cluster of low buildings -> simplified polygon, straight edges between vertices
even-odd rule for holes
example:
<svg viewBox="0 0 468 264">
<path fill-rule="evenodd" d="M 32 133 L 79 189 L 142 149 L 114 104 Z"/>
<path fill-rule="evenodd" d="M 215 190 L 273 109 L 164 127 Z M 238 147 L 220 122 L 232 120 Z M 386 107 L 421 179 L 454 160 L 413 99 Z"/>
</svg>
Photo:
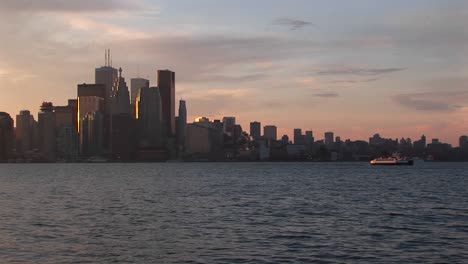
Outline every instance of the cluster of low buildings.
<svg viewBox="0 0 468 264">
<path fill-rule="evenodd" d="M 416 157 L 431 161 L 468 161 L 468 145 L 466 136 L 461 136 L 459 147 L 453 148 L 450 144 L 442 143 L 437 138 L 427 143 L 424 135 L 418 140 L 414 142 L 408 138 L 394 139 L 382 137 L 377 133 L 367 141 L 358 140 L 354 141 L 349 139 L 343 140 L 332 132 L 325 132 L 322 139 L 316 140 L 312 131 L 303 131 L 299 128 L 293 130 L 293 137 L 291 141 L 286 134 L 279 139 L 276 126 L 268 125 L 263 127 L 263 135 L 261 122 L 250 122 L 250 133 L 244 132 L 241 126 L 237 124 L 235 117 L 225 117 L 221 120 L 211 120 L 206 117 L 198 117 L 193 124 L 187 124 L 187 154 L 186 159 L 197 161 L 317 161 L 368 161 L 377 157 L 391 155 L 395 153 L 408 157 Z"/>
</svg>

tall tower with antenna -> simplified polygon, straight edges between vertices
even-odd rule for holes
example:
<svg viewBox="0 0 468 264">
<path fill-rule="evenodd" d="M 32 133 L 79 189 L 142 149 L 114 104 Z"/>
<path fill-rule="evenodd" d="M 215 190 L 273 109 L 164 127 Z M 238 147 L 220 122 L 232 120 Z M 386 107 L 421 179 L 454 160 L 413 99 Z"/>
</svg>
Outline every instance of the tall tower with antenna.
<svg viewBox="0 0 468 264">
<path fill-rule="evenodd" d="M 110 49 L 105 49 L 105 65 L 95 69 L 95 84 L 103 84 L 105 87 L 106 95 L 105 102 L 106 108 L 106 112 L 109 113 L 111 104 L 110 103 L 110 99 L 112 95 L 112 91 L 114 86 L 118 80 L 118 70 L 112 67 L 112 58 Z"/>
</svg>

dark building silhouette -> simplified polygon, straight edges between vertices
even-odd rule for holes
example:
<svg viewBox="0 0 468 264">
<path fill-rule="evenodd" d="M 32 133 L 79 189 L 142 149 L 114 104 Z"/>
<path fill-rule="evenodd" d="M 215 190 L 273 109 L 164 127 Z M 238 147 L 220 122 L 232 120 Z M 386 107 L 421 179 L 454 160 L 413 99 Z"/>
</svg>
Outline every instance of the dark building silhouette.
<svg viewBox="0 0 468 264">
<path fill-rule="evenodd" d="M 423 135 L 420 140 L 415 141 L 413 145 L 414 151 L 413 155 L 415 156 L 422 157 L 424 156 L 426 147 L 426 139 L 425 135 Z"/>
<path fill-rule="evenodd" d="M 143 153 L 144 155 L 144 160 L 160 159 L 163 157 L 167 157 L 167 153 L 164 153 L 166 145 L 166 134 L 165 123 L 163 117 L 163 105 L 161 100 L 160 91 L 157 87 L 153 87 L 149 88 L 141 88 L 136 101 L 136 110 L 137 128 L 139 156 Z"/>
<path fill-rule="evenodd" d="M 254 141 L 255 140 L 259 140 L 261 137 L 261 123 L 256 121 L 250 123 L 250 134 Z"/>
<path fill-rule="evenodd" d="M 460 136 L 459 141 L 459 147 L 462 148 L 468 148 L 468 136 L 464 135 L 462 136 Z"/>
<path fill-rule="evenodd" d="M 232 138 L 236 140 L 241 137 L 243 130 L 241 126 L 242 125 L 235 125 L 232 128 L 232 130 L 231 134 Z"/>
<path fill-rule="evenodd" d="M 122 68 L 119 68 L 119 75 L 118 79 L 117 79 L 112 91 L 111 100 L 112 107 L 111 108 L 111 115 L 122 114 L 126 114 L 130 115 L 131 111 L 130 110 L 130 96 L 127 84 L 126 83 L 125 78 L 122 77 Z"/>
<path fill-rule="evenodd" d="M 179 155 L 185 152 L 186 147 L 187 127 L 187 112 L 186 103 L 184 100 L 180 100 L 179 103 L 179 108 L 177 120 L 177 143 Z"/>
<path fill-rule="evenodd" d="M 312 145 L 314 142 L 313 132 L 311 131 L 306 131 L 305 133 L 304 140 L 306 145 Z"/>
<path fill-rule="evenodd" d="M 175 123 L 175 73 L 169 70 L 158 70 L 158 86 L 161 98 L 162 104 L 163 117 L 165 124 L 166 129 L 166 133 L 168 137 L 174 137 L 176 132 Z"/>
<path fill-rule="evenodd" d="M 104 85 L 104 98 L 106 110 L 102 113 L 106 114 L 110 113 L 111 103 L 110 105 L 110 100 L 112 96 L 112 90 L 114 86 L 118 79 L 118 73 L 117 69 L 113 68 L 111 59 L 110 50 L 106 50 L 105 61 L 105 65 L 99 68 L 95 68 L 95 83 L 98 84 Z"/>
<path fill-rule="evenodd" d="M 42 157 L 45 161 L 56 161 L 56 119 L 54 111 L 54 107 L 52 103 L 48 102 L 44 102 L 41 106 L 40 111 L 38 115 L 39 135 L 39 150 Z"/>
<path fill-rule="evenodd" d="M 135 105 L 136 104 L 136 100 L 138 96 L 139 92 L 141 88 L 148 88 L 150 87 L 150 83 L 149 80 L 142 78 L 132 78 L 131 81 L 131 89 L 130 87 L 131 93 L 131 104 Z"/>
<path fill-rule="evenodd" d="M 210 122 L 204 119 L 203 122 L 197 122 L 187 125 L 187 153 L 195 160 L 218 160 L 223 158 L 223 132 L 222 127 Z"/>
<path fill-rule="evenodd" d="M 223 122 L 222 120 L 223 126 L 223 131 L 224 133 L 229 135 L 232 136 L 233 131 L 234 127 L 236 124 L 236 118 L 234 117 L 223 117 Z"/>
<path fill-rule="evenodd" d="M 298 128 L 297 128 L 295 129 L 294 130 L 294 144 L 299 145 L 304 145 L 305 141 L 304 143 L 304 135 L 302 133 L 302 129 Z"/>
<path fill-rule="evenodd" d="M 14 140 L 14 124 L 13 120 L 8 113 L 2 112 L 0 112 L 0 161 L 7 161 L 12 158 L 13 158 Z"/>
<path fill-rule="evenodd" d="M 269 125 L 264 127 L 264 138 L 267 139 L 273 140 L 277 140 L 277 128 L 278 127 Z"/>
<path fill-rule="evenodd" d="M 100 156 L 104 154 L 103 145 L 103 140 L 104 118 L 102 112 L 93 112 L 85 115 L 81 121 L 80 144 L 80 152 L 82 156 L 89 157 L 96 156 Z"/>
<path fill-rule="evenodd" d="M 76 119 L 76 115 L 73 108 L 70 106 L 55 106 L 54 108 L 56 119 L 56 128 L 59 128 L 65 126 L 70 127 L 74 127 L 75 125 Z"/>
<path fill-rule="evenodd" d="M 57 142 L 57 147 L 56 151 L 57 155 L 57 159 L 62 160 L 70 161 L 76 159 L 79 153 L 79 139 L 76 128 L 76 109 L 73 104 L 73 100 L 71 106 L 69 100 L 69 105 L 65 106 L 54 106 L 56 124 Z"/>
<path fill-rule="evenodd" d="M 82 119 L 89 113 L 100 112 L 104 114 L 106 109 L 105 105 L 106 89 L 105 85 L 101 84 L 81 84 L 77 86 L 77 110 L 78 132 L 81 131 L 80 127 Z"/>
<path fill-rule="evenodd" d="M 111 99 L 112 106 L 111 109 L 111 117 L 110 124 L 111 128 L 110 135 L 110 151 L 115 159 L 126 161 L 130 160 L 132 158 L 135 151 L 135 123 L 133 118 L 132 118 L 130 106 L 130 94 L 125 80 L 122 76 L 122 68 L 119 68 L 119 76 L 113 88 Z"/>
<path fill-rule="evenodd" d="M 324 137 L 326 138 L 324 139 L 325 145 L 329 146 L 333 144 L 334 142 L 334 133 L 332 132 L 325 132 Z"/>
<path fill-rule="evenodd" d="M 119 114 L 113 115 L 112 120 L 111 151 L 115 159 L 123 161 L 128 161 L 133 159 L 136 149 L 135 150 L 136 143 L 135 141 L 136 137 L 135 130 L 135 120 L 128 114 L 123 113 Z"/>
<path fill-rule="evenodd" d="M 33 115 L 30 114 L 30 111 L 26 110 L 22 110 L 16 117 L 16 129 L 15 133 L 16 139 L 16 152 L 19 154 L 24 154 L 34 149 L 34 131 L 35 121 Z"/>
<path fill-rule="evenodd" d="M 167 131 L 165 125 L 163 111 L 163 105 L 159 87 L 151 87 L 149 88 L 141 88 L 137 97 L 135 109 L 135 115 L 137 123 L 137 144 L 138 148 L 137 157 L 138 161 L 164 161 L 168 159 L 168 152 L 166 148 Z"/>
</svg>

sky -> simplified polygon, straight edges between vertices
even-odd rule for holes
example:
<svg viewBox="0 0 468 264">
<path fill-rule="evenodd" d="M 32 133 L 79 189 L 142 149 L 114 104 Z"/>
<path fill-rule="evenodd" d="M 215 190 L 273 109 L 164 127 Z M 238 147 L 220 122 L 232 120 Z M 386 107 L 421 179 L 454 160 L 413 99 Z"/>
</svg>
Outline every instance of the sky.
<svg viewBox="0 0 468 264">
<path fill-rule="evenodd" d="M 14 116 L 24 108 L 36 114 L 42 101 L 51 101 L 56 105 L 66 105 L 67 99 L 76 97 L 77 83 L 94 83 L 94 68 L 104 65 L 104 49 L 111 49 L 114 67 L 122 67 L 124 78 L 146 77 L 155 85 L 157 68 L 176 71 L 176 96 L 187 101 L 189 122 L 200 115 L 219 120 L 224 116 L 234 116 L 247 132 L 251 121 L 260 121 L 264 125 L 277 125 L 280 135 L 291 135 L 294 128 L 314 131 L 315 139 L 322 139 L 324 131 L 332 131 L 343 139 L 367 139 L 376 133 L 388 138 L 410 137 L 417 140 L 422 134 L 456 145 L 460 136 L 468 133 L 468 1 L 456 0 L 351 0 L 239 0 L 235 1 L 213 0 L 40 0 L 0 0 L 0 110 Z"/>
</svg>

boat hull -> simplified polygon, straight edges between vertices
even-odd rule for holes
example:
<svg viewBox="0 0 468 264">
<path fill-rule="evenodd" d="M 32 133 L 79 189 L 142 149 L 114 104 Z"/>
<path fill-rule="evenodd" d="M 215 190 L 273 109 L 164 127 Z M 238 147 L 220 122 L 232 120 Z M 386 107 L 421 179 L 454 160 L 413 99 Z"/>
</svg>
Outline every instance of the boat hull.
<svg viewBox="0 0 468 264">
<path fill-rule="evenodd" d="M 374 166 L 410 166 L 414 165 L 414 161 L 413 160 L 410 160 L 406 161 L 401 161 L 389 162 L 371 161 L 370 164 Z"/>
</svg>

